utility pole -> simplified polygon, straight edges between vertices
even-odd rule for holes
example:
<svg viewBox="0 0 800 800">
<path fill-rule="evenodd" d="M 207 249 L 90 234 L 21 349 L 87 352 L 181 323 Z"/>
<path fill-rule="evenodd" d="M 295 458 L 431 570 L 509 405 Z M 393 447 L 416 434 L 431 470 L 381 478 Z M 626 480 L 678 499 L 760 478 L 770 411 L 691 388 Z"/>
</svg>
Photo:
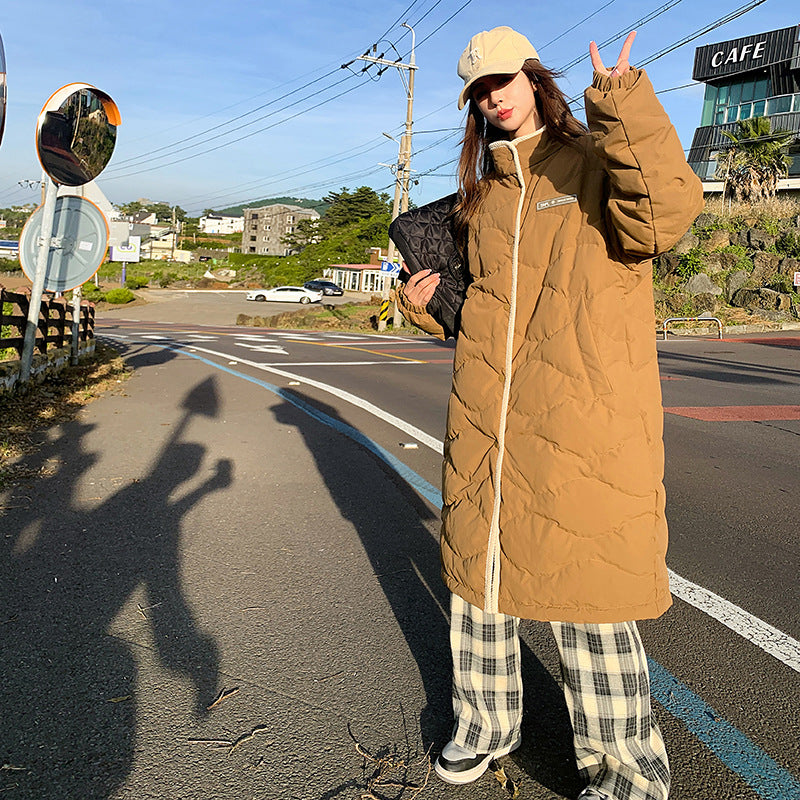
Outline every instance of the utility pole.
<svg viewBox="0 0 800 800">
<path fill-rule="evenodd" d="M 177 236 L 176 217 L 176 206 L 172 206 L 172 246 L 171 261 L 174 261 L 175 255 L 175 249 Z"/>
<path fill-rule="evenodd" d="M 412 45 L 409 62 L 406 64 L 401 61 L 390 61 L 382 57 L 363 55 L 358 59 L 370 62 L 397 68 L 407 92 L 407 112 L 404 132 L 400 141 L 397 167 L 395 173 L 395 189 L 392 213 L 392 221 L 401 213 L 408 210 L 408 194 L 410 177 L 413 113 L 414 80 L 417 67 L 415 61 L 415 33 L 412 27 L 405 22 L 401 24 L 410 30 L 412 35 Z M 386 319 L 389 302 L 389 290 L 384 281 L 383 298 L 377 330 L 382 331 L 386 330 Z M 387 260 L 393 264 L 396 257 L 396 249 L 394 243 L 389 239 Z M 394 317 L 394 324 L 399 325 L 400 316 L 395 300 Z M 407 83 L 403 70 L 408 70 L 408 79 Z"/>
</svg>

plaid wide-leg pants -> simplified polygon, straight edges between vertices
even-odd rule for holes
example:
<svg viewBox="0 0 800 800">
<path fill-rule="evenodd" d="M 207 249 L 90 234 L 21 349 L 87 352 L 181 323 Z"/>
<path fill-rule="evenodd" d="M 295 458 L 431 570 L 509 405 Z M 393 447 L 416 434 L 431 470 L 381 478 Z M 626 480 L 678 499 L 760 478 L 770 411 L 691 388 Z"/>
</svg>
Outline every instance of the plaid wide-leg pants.
<svg viewBox="0 0 800 800">
<path fill-rule="evenodd" d="M 669 766 L 662 735 L 651 713 L 649 678 L 646 658 L 635 622 L 589 624 L 551 623 L 560 654 L 564 693 L 572 722 L 577 766 L 591 788 L 610 800 L 666 800 L 670 783 Z M 453 660 L 453 703 L 455 715 L 454 743 L 476 753 L 495 752 L 519 739 L 522 714 L 522 684 L 520 670 L 519 619 L 508 615 L 486 613 L 455 595 L 451 595 L 451 644 Z"/>
</svg>

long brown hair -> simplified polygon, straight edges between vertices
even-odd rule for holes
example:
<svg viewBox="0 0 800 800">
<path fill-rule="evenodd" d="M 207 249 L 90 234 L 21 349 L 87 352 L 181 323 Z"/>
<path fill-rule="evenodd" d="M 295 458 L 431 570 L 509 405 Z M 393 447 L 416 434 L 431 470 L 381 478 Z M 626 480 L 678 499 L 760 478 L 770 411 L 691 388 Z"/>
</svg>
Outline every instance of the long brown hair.
<svg viewBox="0 0 800 800">
<path fill-rule="evenodd" d="M 466 250 L 466 234 L 469 223 L 477 211 L 488 186 L 488 180 L 494 175 L 494 166 L 489 147 L 492 142 L 505 138 L 504 132 L 487 123 L 475 100 L 470 97 L 458 168 L 458 200 L 454 209 L 454 226 L 462 251 Z M 520 69 L 538 89 L 536 96 L 537 109 L 550 136 L 562 143 L 568 145 L 587 132 L 586 126 L 574 117 L 570 111 L 566 97 L 556 84 L 558 73 L 543 66 L 538 60 L 528 58 Z"/>
</svg>

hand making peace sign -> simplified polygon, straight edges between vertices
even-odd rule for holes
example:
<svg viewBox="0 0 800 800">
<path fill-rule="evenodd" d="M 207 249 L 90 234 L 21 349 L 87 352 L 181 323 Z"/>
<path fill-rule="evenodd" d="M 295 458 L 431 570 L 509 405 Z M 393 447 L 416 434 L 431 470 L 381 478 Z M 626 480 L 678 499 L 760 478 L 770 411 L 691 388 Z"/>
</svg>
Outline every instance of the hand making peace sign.
<svg viewBox="0 0 800 800">
<path fill-rule="evenodd" d="M 598 47 L 594 41 L 590 41 L 590 53 L 592 65 L 595 71 L 601 74 L 611 77 L 616 77 L 621 75 L 628 71 L 631 67 L 628 60 L 631 48 L 636 35 L 636 31 L 632 31 L 628 35 L 622 47 L 619 57 L 615 66 L 610 70 L 605 67 L 599 53 Z"/>
</svg>

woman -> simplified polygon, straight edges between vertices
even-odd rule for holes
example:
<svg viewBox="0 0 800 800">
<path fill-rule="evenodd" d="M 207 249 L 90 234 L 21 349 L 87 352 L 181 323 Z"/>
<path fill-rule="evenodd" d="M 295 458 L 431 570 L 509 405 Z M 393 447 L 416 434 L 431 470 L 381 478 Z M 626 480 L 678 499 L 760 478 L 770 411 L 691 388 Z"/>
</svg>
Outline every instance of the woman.
<svg viewBox="0 0 800 800">
<path fill-rule="evenodd" d="M 703 207 L 701 185 L 685 162 L 681 145 L 644 72 L 627 62 L 635 33 L 630 33 L 613 68 L 605 68 L 593 41 L 590 47 L 595 79 L 585 95 L 588 130 L 571 115 L 563 94 L 526 37 L 502 26 L 472 37 L 457 66 L 464 83 L 458 107 L 469 106 L 460 164 L 455 226 L 463 238 L 469 275 L 456 346 L 445 450 L 441 549 L 444 580 L 451 591 L 454 733 L 435 765 L 444 781 L 467 784 L 481 776 L 492 759 L 519 747 L 522 701 L 517 630 L 520 617 L 550 622 L 558 644 L 578 766 L 588 785 L 580 797 L 613 800 L 665 800 L 669 790 L 669 769 L 663 739 L 651 714 L 647 662 L 634 620 L 659 617 L 671 604 L 665 558 L 667 542 L 663 480 L 662 410 L 655 341 L 651 259 L 677 242 Z M 441 278 L 425 269 L 410 277 L 399 302 L 411 322 L 436 335 L 443 330 L 425 310 Z"/>
</svg>

